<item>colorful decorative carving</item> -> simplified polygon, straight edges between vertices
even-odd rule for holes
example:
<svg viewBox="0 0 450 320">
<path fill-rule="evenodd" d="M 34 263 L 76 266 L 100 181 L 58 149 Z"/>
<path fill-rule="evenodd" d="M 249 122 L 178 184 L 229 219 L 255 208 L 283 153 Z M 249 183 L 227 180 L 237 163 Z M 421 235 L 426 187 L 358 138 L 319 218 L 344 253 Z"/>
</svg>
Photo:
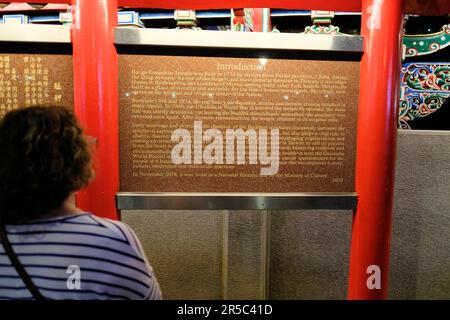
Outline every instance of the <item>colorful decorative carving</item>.
<svg viewBox="0 0 450 320">
<path fill-rule="evenodd" d="M 333 11 L 311 11 L 311 17 L 313 25 L 305 28 L 304 34 L 317 34 L 340 35 L 345 35 L 340 32 L 340 28 L 331 24 L 335 14 Z"/>
<path fill-rule="evenodd" d="M 430 54 L 437 51 L 442 49 L 450 45 L 450 24 L 444 25 L 441 31 L 432 34 L 418 35 L 404 35 L 403 43 L 405 48 L 404 57 L 411 57 Z"/>
<path fill-rule="evenodd" d="M 429 115 L 440 109 L 446 100 L 446 99 L 450 97 L 450 93 L 445 93 L 437 92 L 439 93 L 425 92 L 414 92 L 407 95 L 405 99 L 402 99 L 400 104 L 399 123 L 399 128 L 404 129 L 411 129 L 408 123 L 409 122 Z"/>
<path fill-rule="evenodd" d="M 318 10 L 315 10 L 311 11 L 311 18 L 314 25 L 318 24 L 319 25 L 331 25 L 333 19 L 335 15 L 334 11 L 326 11 Z"/>
<path fill-rule="evenodd" d="M 428 116 L 441 108 L 444 103 L 450 96 L 450 63 L 415 63 L 405 64 L 402 69 L 402 95 L 400 105 L 399 124 L 399 128 L 406 129 L 410 129 L 408 122 L 420 118 Z"/>
<path fill-rule="evenodd" d="M 236 9 L 232 9 L 232 31 L 252 31 L 253 27 L 252 14 L 251 8 L 240 8 Z"/>
<path fill-rule="evenodd" d="M 307 26 L 305 29 L 304 34 L 319 34 L 338 35 L 344 35 L 344 34 L 340 32 L 340 28 L 336 26 L 330 25 L 314 25 L 310 26 Z"/>
<path fill-rule="evenodd" d="M 414 63 L 410 63 L 405 65 L 402 69 L 402 81 L 410 88 L 414 90 L 429 90 L 446 91 L 450 91 L 450 64 L 432 64 Z"/>
<path fill-rule="evenodd" d="M 177 26 L 176 29 L 186 29 L 199 30 L 202 28 L 197 27 L 198 22 L 196 17 L 196 13 L 195 10 L 175 10 L 174 13 L 174 18 L 177 22 Z"/>
<path fill-rule="evenodd" d="M 269 8 L 238 8 L 232 10 L 231 21 L 231 30 L 234 31 L 257 32 L 271 32 L 272 30 L 270 10 Z"/>
</svg>

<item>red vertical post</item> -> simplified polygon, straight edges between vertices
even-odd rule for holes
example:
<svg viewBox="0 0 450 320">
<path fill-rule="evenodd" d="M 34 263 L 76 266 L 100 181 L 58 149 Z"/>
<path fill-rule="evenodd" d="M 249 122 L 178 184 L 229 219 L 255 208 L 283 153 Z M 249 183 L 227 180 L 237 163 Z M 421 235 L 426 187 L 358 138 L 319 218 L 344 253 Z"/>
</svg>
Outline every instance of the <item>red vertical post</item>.
<svg viewBox="0 0 450 320">
<path fill-rule="evenodd" d="M 400 78 L 404 4 L 404 0 L 362 0 L 362 34 L 364 38 L 364 53 L 361 64 L 360 96 L 356 164 L 356 191 L 359 196 L 358 204 L 354 216 L 352 231 L 348 295 L 348 299 L 386 299 L 388 294 L 389 257 L 392 220 L 394 181 L 396 161 L 396 149 Z"/>
<path fill-rule="evenodd" d="M 86 134 L 95 138 L 96 143 L 94 155 L 94 162 L 95 178 L 88 188 L 79 192 L 77 196 L 77 203 L 79 207 L 102 217 L 117 219 L 117 215 L 115 203 L 115 195 L 118 190 L 119 172 L 118 155 L 118 57 L 114 45 L 114 29 L 118 22 L 118 0 L 73 0 L 72 4 L 73 16 L 72 36 L 73 48 L 74 80 L 74 110 L 85 129 Z"/>
</svg>

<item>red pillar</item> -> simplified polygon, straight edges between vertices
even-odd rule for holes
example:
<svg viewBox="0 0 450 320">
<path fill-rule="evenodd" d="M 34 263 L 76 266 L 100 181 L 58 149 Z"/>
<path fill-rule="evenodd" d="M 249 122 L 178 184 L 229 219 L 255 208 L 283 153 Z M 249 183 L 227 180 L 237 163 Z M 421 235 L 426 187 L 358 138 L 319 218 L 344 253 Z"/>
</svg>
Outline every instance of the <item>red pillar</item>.
<svg viewBox="0 0 450 320">
<path fill-rule="evenodd" d="M 394 183 L 396 156 L 397 123 L 398 113 L 401 60 L 401 52 L 404 4 L 402 0 L 362 0 L 362 34 L 364 38 L 364 54 L 361 65 L 360 98 L 358 121 L 358 131 L 356 169 L 356 189 L 359 199 L 353 222 L 350 264 L 348 299 L 387 299 L 388 289 L 389 257 L 392 219 Z M 376 280 L 378 273 L 381 277 L 379 289 Z M 367 285 L 368 279 L 371 286 L 371 290 Z M 379 266 L 380 274 L 375 270 Z"/>
<path fill-rule="evenodd" d="M 114 44 L 114 28 L 117 24 L 118 0 L 73 0 L 72 8 L 74 21 L 72 31 L 74 74 L 74 110 L 84 127 L 87 135 L 97 138 L 94 155 L 94 169 L 97 176 L 87 189 L 80 191 L 77 196 L 77 204 L 82 209 L 100 216 L 116 219 L 117 215 L 115 203 L 115 195 L 118 190 L 118 177 L 119 173 L 118 154 L 118 59 Z"/>
</svg>

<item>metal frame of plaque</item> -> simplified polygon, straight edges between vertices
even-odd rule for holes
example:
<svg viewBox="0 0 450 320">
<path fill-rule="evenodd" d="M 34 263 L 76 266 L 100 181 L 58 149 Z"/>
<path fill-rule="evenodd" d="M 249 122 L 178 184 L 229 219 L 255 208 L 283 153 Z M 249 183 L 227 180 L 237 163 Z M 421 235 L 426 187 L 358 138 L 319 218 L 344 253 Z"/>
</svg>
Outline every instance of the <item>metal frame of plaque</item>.
<svg viewBox="0 0 450 320">
<path fill-rule="evenodd" d="M 194 30 L 144 29 L 121 28 L 116 30 L 115 39 L 116 45 L 132 45 L 155 46 L 184 47 L 211 48 L 248 49 L 253 49 L 303 51 L 327 51 L 352 53 L 363 53 L 363 47 L 362 36 L 357 36 L 327 35 L 323 37 L 308 34 L 243 32 Z"/>
<path fill-rule="evenodd" d="M 363 40 L 361 36 L 333 35 L 320 36 L 304 34 L 255 33 L 217 31 L 147 29 L 116 28 L 115 43 L 120 50 L 126 51 L 127 47 L 140 48 L 169 48 L 180 54 L 181 49 L 185 50 L 192 48 L 201 50 L 208 49 L 269 50 L 275 52 L 313 52 L 339 54 L 343 57 L 353 55 L 351 59 L 362 54 L 363 50 Z M 117 192 L 117 209 L 122 210 L 280 210 L 303 209 L 338 209 L 351 210 L 356 208 L 357 200 L 357 194 L 352 192 L 346 193 L 216 193 L 130 192 Z"/>
<path fill-rule="evenodd" d="M 356 205 L 356 193 L 135 193 L 123 192 L 117 194 L 118 208 L 122 210 L 151 209 L 178 210 L 292 210 L 301 208 L 304 209 L 354 209 Z"/>
<path fill-rule="evenodd" d="M 71 44 L 70 31 L 70 26 L 40 25 L 16 25 L 0 24 L 0 42 L 10 42 L 41 43 L 64 44 Z"/>
</svg>

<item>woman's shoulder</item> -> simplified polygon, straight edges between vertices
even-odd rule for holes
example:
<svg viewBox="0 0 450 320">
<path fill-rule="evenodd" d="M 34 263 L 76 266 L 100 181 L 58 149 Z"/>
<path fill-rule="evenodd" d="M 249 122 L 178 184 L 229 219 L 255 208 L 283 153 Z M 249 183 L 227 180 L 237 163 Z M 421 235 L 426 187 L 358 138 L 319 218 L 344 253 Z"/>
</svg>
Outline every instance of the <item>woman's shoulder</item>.
<svg viewBox="0 0 450 320">
<path fill-rule="evenodd" d="M 102 218 L 90 213 L 86 214 L 80 215 L 79 220 L 85 220 L 97 225 L 99 227 L 105 232 L 109 233 L 114 236 L 119 238 L 122 240 L 129 240 L 133 235 L 133 233 L 128 225 L 120 221 L 110 219 L 106 218 Z"/>
<path fill-rule="evenodd" d="M 140 256 L 141 252 L 140 244 L 134 232 L 126 223 L 119 221 L 106 218 L 102 218 L 95 215 L 91 213 L 85 213 L 71 219 L 75 223 L 84 223 L 92 225 L 97 227 L 97 232 L 102 233 L 105 237 L 109 237 L 130 245 Z"/>
<path fill-rule="evenodd" d="M 96 243 L 102 242 L 102 239 L 107 242 L 113 240 L 118 243 L 127 244 L 135 248 L 136 237 L 129 226 L 121 222 L 99 217 L 91 213 L 85 213 L 61 217 L 57 217 L 46 219 L 40 219 L 7 226 L 8 233 L 12 235 L 18 234 L 23 235 L 30 235 L 43 234 L 48 238 L 51 234 L 55 237 L 60 237 L 69 236 L 73 237 L 78 236 L 88 238 L 95 237 Z"/>
</svg>

